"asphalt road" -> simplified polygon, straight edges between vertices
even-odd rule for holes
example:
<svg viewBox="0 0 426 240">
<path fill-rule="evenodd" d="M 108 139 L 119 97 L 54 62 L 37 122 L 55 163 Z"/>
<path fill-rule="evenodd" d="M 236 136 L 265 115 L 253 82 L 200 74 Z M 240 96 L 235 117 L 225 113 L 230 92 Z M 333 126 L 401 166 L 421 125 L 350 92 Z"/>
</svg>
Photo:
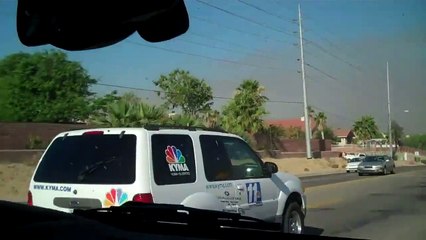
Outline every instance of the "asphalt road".
<svg viewBox="0 0 426 240">
<path fill-rule="evenodd" d="M 336 174 L 333 174 L 316 176 L 302 177 L 301 178 L 301 179 L 303 183 L 306 188 L 318 186 L 328 184 L 342 182 L 357 180 L 361 177 L 356 173 L 340 173 Z M 415 167 L 409 166 L 405 166 L 403 167 L 397 167 L 396 170 L 397 173 L 402 173 L 417 170 L 421 168 L 426 169 L 426 166 Z M 367 176 L 370 177 L 381 177 L 376 175 L 377 176 Z"/>
<path fill-rule="evenodd" d="M 384 239 L 388 240 L 397 239 L 426 239 L 426 167 L 416 167 L 404 168 L 400 167 L 397 173 L 393 175 L 366 177 L 355 174 L 341 174 L 319 177 L 311 177 L 303 179 L 306 183 L 312 185 L 306 191 L 308 202 L 308 211 L 305 223 L 307 227 L 307 234 L 368 239 Z M 336 183 L 338 179 L 346 181 Z M 326 185 L 318 184 L 331 183 Z"/>
</svg>

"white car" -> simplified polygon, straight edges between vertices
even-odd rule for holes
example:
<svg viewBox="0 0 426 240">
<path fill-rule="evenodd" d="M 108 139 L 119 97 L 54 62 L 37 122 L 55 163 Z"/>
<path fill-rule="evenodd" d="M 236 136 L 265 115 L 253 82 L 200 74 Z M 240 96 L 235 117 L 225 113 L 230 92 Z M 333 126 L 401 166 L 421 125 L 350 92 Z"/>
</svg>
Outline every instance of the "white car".
<svg viewBox="0 0 426 240">
<path fill-rule="evenodd" d="M 364 153 L 346 153 L 344 156 L 345 159 L 348 160 L 355 158 L 365 158 L 366 156 L 366 154 Z"/>
<path fill-rule="evenodd" d="M 182 129 L 152 127 L 150 128 L 111 128 L 78 130 L 61 133 L 55 137 L 41 158 L 30 183 L 28 195 L 28 204 L 72 213 L 73 209 L 89 209 L 119 206 L 128 201 L 148 203 L 180 204 L 190 207 L 239 213 L 243 215 L 281 224 L 283 232 L 302 233 L 304 226 L 304 218 L 306 214 L 306 196 L 300 179 L 292 175 L 279 172 L 275 163 L 263 162 L 244 140 L 235 135 L 223 132 L 190 128 Z"/>
<path fill-rule="evenodd" d="M 358 166 L 362 161 L 362 159 L 360 158 L 354 158 L 347 160 L 346 171 L 348 173 L 353 172 L 357 172 Z"/>
</svg>

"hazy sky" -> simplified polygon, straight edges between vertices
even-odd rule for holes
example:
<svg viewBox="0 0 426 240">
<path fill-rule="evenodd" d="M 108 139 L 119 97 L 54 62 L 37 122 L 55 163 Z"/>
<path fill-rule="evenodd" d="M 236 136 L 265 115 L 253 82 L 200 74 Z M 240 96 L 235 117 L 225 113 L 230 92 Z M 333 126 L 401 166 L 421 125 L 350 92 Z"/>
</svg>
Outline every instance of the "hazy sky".
<svg viewBox="0 0 426 240">
<path fill-rule="evenodd" d="M 331 127 L 351 127 L 352 123 L 362 115 L 369 114 L 375 118 L 383 131 L 387 126 L 386 61 L 389 61 L 390 69 L 392 118 L 396 120 L 409 132 L 426 132 L 426 0 L 378 0 L 374 1 L 324 0 L 299 1 L 269 0 L 202 0 L 233 14 L 226 13 L 195 0 L 186 0 L 186 4 L 190 15 L 190 30 L 183 35 L 170 41 L 155 44 L 145 42 L 137 34 L 116 45 L 101 49 L 81 52 L 68 52 L 70 59 L 81 62 L 91 75 L 102 83 L 149 89 L 155 89 L 152 81 L 176 68 L 186 69 L 196 76 L 205 79 L 213 87 L 215 96 L 230 97 L 236 86 L 244 79 L 258 79 L 266 88 L 266 95 L 272 100 L 267 106 L 270 113 L 267 118 L 286 118 L 299 117 L 303 115 L 302 94 L 302 83 L 300 73 L 300 51 L 298 45 L 298 26 L 293 20 L 297 18 L 297 3 L 301 2 L 305 39 L 305 62 L 313 67 L 306 66 L 308 94 L 308 104 L 326 113 Z M 15 20 L 16 0 L 0 0 L 0 58 L 19 51 L 32 52 L 53 47 L 30 48 L 23 46 L 18 40 Z M 155 103 L 160 100 L 153 93 L 144 91 L 135 92 Z M 101 94 L 115 89 L 110 87 L 94 86 L 93 90 Z M 220 108 L 227 100 L 215 99 L 215 107 Z M 244 2 L 260 8 L 264 11 L 253 8 Z M 177 50 L 188 54 L 172 52 Z M 155 47 L 173 50 L 162 50 Z M 245 20 L 234 15 L 251 20 Z"/>
</svg>

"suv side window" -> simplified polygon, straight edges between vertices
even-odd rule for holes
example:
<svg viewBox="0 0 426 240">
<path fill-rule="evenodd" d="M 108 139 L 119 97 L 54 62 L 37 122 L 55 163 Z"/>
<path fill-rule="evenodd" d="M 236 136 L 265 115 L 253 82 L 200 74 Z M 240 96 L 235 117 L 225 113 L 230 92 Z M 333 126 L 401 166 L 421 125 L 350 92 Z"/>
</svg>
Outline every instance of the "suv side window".
<svg viewBox="0 0 426 240">
<path fill-rule="evenodd" d="M 204 170 L 208 181 L 215 181 L 232 180 L 252 178 L 261 178 L 266 176 L 263 170 L 263 163 L 255 152 L 250 148 L 246 142 L 238 138 L 222 136 L 201 135 L 200 140 L 204 166 Z"/>
<path fill-rule="evenodd" d="M 152 161 L 154 173 L 154 179 L 157 185 L 165 185 L 187 183 L 193 183 L 196 179 L 196 174 L 193 144 L 191 137 L 187 135 L 165 134 L 155 134 L 151 136 L 152 150 Z"/>
</svg>

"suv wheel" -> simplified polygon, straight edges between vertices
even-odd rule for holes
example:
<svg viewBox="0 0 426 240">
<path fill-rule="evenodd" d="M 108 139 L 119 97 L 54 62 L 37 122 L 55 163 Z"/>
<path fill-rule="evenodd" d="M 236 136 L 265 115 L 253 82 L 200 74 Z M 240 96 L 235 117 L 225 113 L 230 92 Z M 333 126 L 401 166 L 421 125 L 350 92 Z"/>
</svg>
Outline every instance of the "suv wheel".
<svg viewBox="0 0 426 240">
<path fill-rule="evenodd" d="M 395 174 L 395 167 L 394 165 L 391 171 L 391 174 Z"/>
<path fill-rule="evenodd" d="M 304 216 L 301 209 L 300 205 L 296 202 L 291 202 L 287 207 L 284 214 L 283 219 L 283 232 L 285 233 L 302 234 L 304 229 Z"/>
</svg>

